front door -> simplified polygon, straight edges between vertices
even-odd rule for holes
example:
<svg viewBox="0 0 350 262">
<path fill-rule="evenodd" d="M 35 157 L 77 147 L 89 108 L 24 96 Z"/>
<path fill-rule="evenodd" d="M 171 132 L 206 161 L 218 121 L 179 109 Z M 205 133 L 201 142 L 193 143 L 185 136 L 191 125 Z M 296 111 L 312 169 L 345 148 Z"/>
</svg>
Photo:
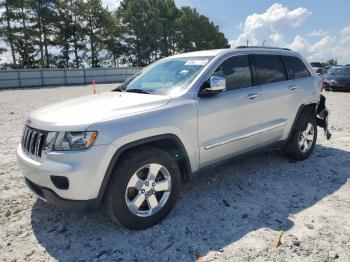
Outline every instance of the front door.
<svg viewBox="0 0 350 262">
<path fill-rule="evenodd" d="M 262 111 L 261 113 L 262 101 L 261 93 L 259 87 L 252 84 L 252 77 L 249 57 L 245 55 L 238 55 L 226 59 L 212 74 L 225 77 L 226 81 L 226 91 L 210 97 L 200 97 L 198 100 L 198 139 L 200 150 L 200 167 L 234 156 L 258 147 L 262 141 L 261 137 Z"/>
</svg>

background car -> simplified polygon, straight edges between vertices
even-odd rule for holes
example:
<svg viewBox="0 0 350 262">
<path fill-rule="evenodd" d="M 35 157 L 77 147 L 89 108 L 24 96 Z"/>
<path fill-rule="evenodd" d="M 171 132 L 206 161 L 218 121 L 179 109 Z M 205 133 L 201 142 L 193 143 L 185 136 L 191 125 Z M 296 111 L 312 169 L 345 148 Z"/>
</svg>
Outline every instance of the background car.
<svg viewBox="0 0 350 262">
<path fill-rule="evenodd" d="M 323 65 L 319 62 L 312 62 L 310 63 L 311 65 L 314 69 L 317 68 L 321 68 L 322 66 Z"/>
<path fill-rule="evenodd" d="M 350 66 L 347 66 L 343 67 L 335 67 L 330 69 L 325 77 L 324 82 L 324 86 L 325 90 L 332 91 L 350 91 Z"/>
<path fill-rule="evenodd" d="M 317 68 L 315 69 L 314 67 L 314 69 L 316 72 L 321 78 L 323 80 L 325 79 L 326 75 L 328 72 L 328 70 L 324 68 Z"/>
</svg>

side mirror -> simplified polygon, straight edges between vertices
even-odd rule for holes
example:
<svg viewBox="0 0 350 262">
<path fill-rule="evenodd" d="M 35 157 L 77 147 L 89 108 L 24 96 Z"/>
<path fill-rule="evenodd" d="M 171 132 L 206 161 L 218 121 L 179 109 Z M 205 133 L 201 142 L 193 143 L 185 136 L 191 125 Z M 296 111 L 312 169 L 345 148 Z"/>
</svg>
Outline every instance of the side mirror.
<svg viewBox="0 0 350 262">
<path fill-rule="evenodd" d="M 202 96 L 214 95 L 221 92 L 225 91 L 226 87 L 226 81 L 224 77 L 218 76 L 211 76 L 209 80 L 204 87 L 200 90 L 199 95 Z"/>
</svg>

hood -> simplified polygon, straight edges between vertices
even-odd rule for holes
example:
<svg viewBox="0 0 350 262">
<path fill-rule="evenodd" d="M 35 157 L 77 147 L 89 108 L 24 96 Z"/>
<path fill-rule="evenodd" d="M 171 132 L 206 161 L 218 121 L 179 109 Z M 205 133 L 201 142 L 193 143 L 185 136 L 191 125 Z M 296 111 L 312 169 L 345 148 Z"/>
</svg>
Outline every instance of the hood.
<svg viewBox="0 0 350 262">
<path fill-rule="evenodd" d="M 72 99 L 62 102 L 53 104 L 39 109 L 31 113 L 29 119 L 27 120 L 27 124 L 34 128 L 49 131 L 80 131 L 84 130 L 90 125 L 98 121 L 124 116 L 150 110 L 160 107 L 168 103 L 171 99 L 167 96 L 120 92 L 105 92 L 97 95 L 90 95 Z"/>
</svg>

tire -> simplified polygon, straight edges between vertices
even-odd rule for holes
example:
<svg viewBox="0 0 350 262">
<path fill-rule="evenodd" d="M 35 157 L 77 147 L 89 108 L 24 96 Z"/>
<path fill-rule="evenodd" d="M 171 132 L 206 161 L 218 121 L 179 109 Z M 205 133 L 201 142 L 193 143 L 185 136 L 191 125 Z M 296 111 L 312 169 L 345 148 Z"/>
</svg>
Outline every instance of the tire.
<svg viewBox="0 0 350 262">
<path fill-rule="evenodd" d="M 180 170 L 175 160 L 166 152 L 157 148 L 150 147 L 137 150 L 134 150 L 123 155 L 114 170 L 105 195 L 104 204 L 104 210 L 114 222 L 119 222 L 127 228 L 141 230 L 153 226 L 162 220 L 173 208 L 177 200 L 181 184 Z"/>
<path fill-rule="evenodd" d="M 294 160 L 304 160 L 310 156 L 314 149 L 316 143 L 317 137 L 317 128 L 315 114 L 311 114 L 303 117 L 299 117 L 299 123 L 296 124 L 291 136 L 287 142 L 282 149 L 283 153 L 288 157 Z M 306 139 L 307 147 L 303 142 L 303 147 L 301 144 L 302 138 Z M 313 130 L 313 135 L 309 131 Z M 307 135 L 307 137 L 304 136 Z"/>
</svg>

